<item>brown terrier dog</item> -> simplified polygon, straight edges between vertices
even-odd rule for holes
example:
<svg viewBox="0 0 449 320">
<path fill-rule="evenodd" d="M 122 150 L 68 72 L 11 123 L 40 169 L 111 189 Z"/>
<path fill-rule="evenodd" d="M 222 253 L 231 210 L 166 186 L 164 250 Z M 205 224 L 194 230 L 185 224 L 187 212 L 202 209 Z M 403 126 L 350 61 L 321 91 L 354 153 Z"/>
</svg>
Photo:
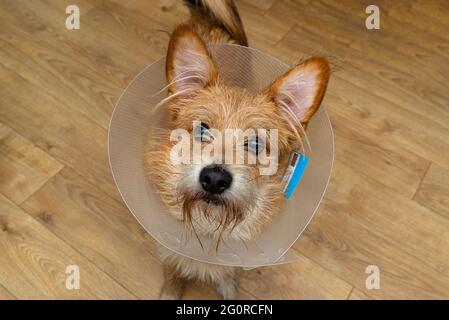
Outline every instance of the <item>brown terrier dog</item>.
<svg viewBox="0 0 449 320">
<path fill-rule="evenodd" d="M 271 175 L 260 175 L 259 164 L 217 164 L 213 162 L 196 164 L 175 164 L 169 159 L 173 146 L 169 132 L 152 138 L 151 147 L 145 155 L 145 168 L 171 213 L 194 231 L 198 235 L 208 234 L 221 239 L 230 238 L 247 240 L 256 238 L 277 214 L 284 200 L 282 178 L 290 154 L 299 138 L 299 124 L 305 127 L 320 105 L 329 79 L 329 65 L 324 58 L 312 58 L 294 67 L 276 80 L 273 84 L 258 94 L 253 94 L 241 89 L 227 86 L 220 78 L 205 43 L 223 43 L 247 45 L 247 39 L 238 13 L 233 1 L 207 0 L 199 1 L 188 1 L 192 17 L 189 22 L 178 27 L 171 36 L 166 61 L 166 73 L 169 95 L 166 102 L 171 114 L 171 129 L 180 128 L 199 136 L 202 146 L 207 144 L 202 137 L 213 128 L 221 132 L 229 128 L 250 129 L 278 129 L 276 158 L 279 164 L 277 172 Z M 161 248 L 165 280 L 161 294 L 161 299 L 177 299 L 181 297 L 184 279 L 196 279 L 214 284 L 224 299 L 236 298 L 236 268 L 199 262 Z M 269 140 L 255 136 L 245 139 L 245 152 L 257 152 L 270 150 Z"/>
</svg>

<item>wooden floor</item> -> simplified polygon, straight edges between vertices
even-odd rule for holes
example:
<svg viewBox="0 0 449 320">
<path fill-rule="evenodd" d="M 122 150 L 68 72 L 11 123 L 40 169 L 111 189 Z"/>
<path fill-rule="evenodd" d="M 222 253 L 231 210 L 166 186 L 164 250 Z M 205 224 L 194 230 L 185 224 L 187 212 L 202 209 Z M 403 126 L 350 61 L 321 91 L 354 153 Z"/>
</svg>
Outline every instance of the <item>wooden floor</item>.
<svg viewBox="0 0 449 320">
<path fill-rule="evenodd" d="M 331 58 L 334 71 L 324 104 L 330 116 L 335 132 L 336 155 L 332 179 L 325 197 L 314 219 L 294 247 L 300 258 L 297 263 L 243 272 L 240 282 L 240 298 L 253 299 L 449 299 L 449 3 L 444 0 L 397 1 L 277 0 L 254 1 L 244 0 L 237 2 L 251 45 L 292 63 L 316 53 Z M 162 283 L 161 266 L 154 254 L 154 243 L 126 209 L 113 183 L 107 160 L 107 129 L 112 110 L 123 89 L 142 68 L 164 54 L 168 41 L 168 34 L 188 13 L 178 0 L 129 0 L 125 1 L 85 0 L 0 0 L 0 298 L 11 299 L 75 298 L 156 299 Z M 366 6 L 376 2 L 381 8 L 381 30 L 365 29 Z M 67 30 L 65 9 L 68 4 L 78 4 L 81 10 L 81 30 Z M 81 289 L 66 290 L 66 266 L 78 264 L 81 274 Z M 212 289 L 191 283 L 185 298 L 218 298 Z M 377 265 L 380 270 L 380 289 L 366 289 L 367 265 Z"/>
</svg>

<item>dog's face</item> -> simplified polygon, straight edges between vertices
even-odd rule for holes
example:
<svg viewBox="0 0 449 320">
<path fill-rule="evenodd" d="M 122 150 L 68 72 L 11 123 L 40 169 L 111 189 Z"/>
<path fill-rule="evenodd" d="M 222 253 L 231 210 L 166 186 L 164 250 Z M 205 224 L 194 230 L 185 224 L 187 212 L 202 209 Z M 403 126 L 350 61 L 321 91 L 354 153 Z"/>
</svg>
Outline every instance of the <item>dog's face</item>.
<svg viewBox="0 0 449 320">
<path fill-rule="evenodd" d="M 158 150 L 152 150 L 146 154 L 146 166 L 164 201 L 171 209 L 175 216 L 194 228 L 194 232 L 223 234 L 236 238 L 251 239 L 258 235 L 277 213 L 283 201 L 283 185 L 282 178 L 290 153 L 296 146 L 301 134 L 300 125 L 305 126 L 320 105 L 329 77 L 329 69 L 326 60 L 315 58 L 295 67 L 278 79 L 267 89 L 257 94 L 252 94 L 244 90 L 226 86 L 220 79 L 215 66 L 202 40 L 188 27 L 177 29 L 172 36 L 168 50 L 166 70 L 170 97 L 166 107 L 170 108 L 173 129 L 182 129 L 190 134 L 190 139 L 182 145 L 193 153 L 197 152 L 208 154 L 199 161 L 176 163 L 172 160 L 175 143 L 168 133 L 154 144 Z M 241 152 L 236 152 L 237 146 L 241 146 Z M 240 130 L 243 135 L 236 134 L 236 129 Z"/>
</svg>

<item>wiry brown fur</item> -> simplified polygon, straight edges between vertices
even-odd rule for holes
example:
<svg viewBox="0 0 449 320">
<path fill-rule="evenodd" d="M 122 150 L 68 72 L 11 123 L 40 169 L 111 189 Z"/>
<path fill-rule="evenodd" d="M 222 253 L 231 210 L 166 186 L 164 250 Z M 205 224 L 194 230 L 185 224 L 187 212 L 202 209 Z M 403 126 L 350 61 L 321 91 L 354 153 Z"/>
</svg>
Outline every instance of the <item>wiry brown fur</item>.
<svg viewBox="0 0 449 320">
<path fill-rule="evenodd" d="M 188 1 L 184 1 L 189 7 L 191 14 L 191 18 L 188 24 L 206 43 L 210 42 L 215 43 L 233 43 L 247 46 L 248 44 L 246 35 L 237 9 L 233 0 L 190 0 Z"/>
<path fill-rule="evenodd" d="M 259 174 L 259 164 L 251 165 L 235 165 L 227 167 L 235 176 L 242 172 L 241 178 L 246 180 L 248 190 L 255 191 L 240 203 L 239 207 L 245 209 L 245 215 L 237 209 L 225 211 L 234 207 L 235 202 L 227 201 L 225 206 L 220 206 L 220 211 L 224 210 L 227 214 L 218 214 L 218 219 L 214 220 L 208 213 L 213 205 L 204 203 L 197 195 L 199 191 L 186 190 L 183 186 L 183 169 L 170 163 L 170 151 L 173 146 L 174 142 L 170 142 L 169 134 L 158 135 L 157 142 L 159 146 L 146 154 L 146 166 L 164 201 L 177 218 L 188 223 L 194 220 L 207 223 L 208 229 L 198 223 L 193 226 L 196 232 L 206 233 L 217 230 L 218 234 L 229 226 L 233 227 L 233 232 L 223 236 L 247 240 L 255 238 L 272 220 L 277 212 L 283 200 L 281 179 L 289 153 L 293 148 L 296 138 L 282 112 L 275 104 L 271 98 L 265 94 L 252 95 L 245 91 L 237 88 L 230 88 L 223 85 L 218 80 L 213 84 L 198 92 L 194 97 L 172 100 L 167 106 L 173 114 L 172 123 L 172 128 L 182 128 L 188 131 L 192 131 L 192 124 L 194 120 L 206 123 L 211 127 L 221 130 L 228 128 L 238 128 L 243 130 L 254 128 L 278 129 L 279 135 L 278 145 L 280 154 L 279 167 L 276 176 L 264 176 Z M 198 212 L 191 212 L 196 207 L 203 209 Z M 234 227 L 233 222 L 239 222 Z M 153 171 L 149 168 L 158 168 Z"/>
<path fill-rule="evenodd" d="M 256 238 L 275 218 L 284 200 L 282 179 L 290 152 L 296 147 L 301 134 L 299 129 L 298 120 L 305 126 L 319 106 L 323 97 L 330 71 L 326 61 L 318 57 L 292 69 L 259 94 L 252 94 L 243 89 L 227 86 L 221 79 L 204 43 L 217 42 L 247 44 L 246 36 L 233 1 L 193 1 L 187 1 L 191 4 L 192 20 L 173 31 L 168 50 L 166 68 L 169 96 L 166 105 L 171 113 L 170 129 L 180 128 L 192 132 L 192 121 L 200 121 L 221 132 L 225 129 L 278 129 L 278 171 L 272 176 L 261 175 L 259 169 L 262 164 L 224 165 L 234 178 L 230 189 L 214 198 L 214 203 L 206 201 L 207 195 L 198 184 L 198 175 L 202 165 L 190 164 L 173 165 L 170 159 L 170 151 L 175 143 L 170 141 L 170 130 L 164 130 L 152 135 L 151 146 L 145 154 L 144 166 L 162 199 L 174 217 L 180 220 L 199 238 L 206 233 L 219 240 L 230 238 L 248 240 Z M 212 283 L 224 298 L 231 299 L 236 298 L 236 268 L 202 263 L 177 254 L 164 248 L 160 248 L 160 255 L 164 265 L 165 282 L 162 289 L 161 299 L 180 299 L 183 286 L 183 279 L 196 279 Z M 313 97 L 308 100 L 310 105 L 301 119 L 296 119 L 290 107 L 292 100 L 305 98 L 290 95 L 286 88 L 293 85 L 287 83 L 294 76 L 302 76 L 307 80 L 310 72 L 317 75 L 311 83 L 315 91 Z M 185 65 L 186 61 L 196 65 L 196 69 Z M 270 146 L 267 139 L 266 146 L 269 154 Z"/>
</svg>

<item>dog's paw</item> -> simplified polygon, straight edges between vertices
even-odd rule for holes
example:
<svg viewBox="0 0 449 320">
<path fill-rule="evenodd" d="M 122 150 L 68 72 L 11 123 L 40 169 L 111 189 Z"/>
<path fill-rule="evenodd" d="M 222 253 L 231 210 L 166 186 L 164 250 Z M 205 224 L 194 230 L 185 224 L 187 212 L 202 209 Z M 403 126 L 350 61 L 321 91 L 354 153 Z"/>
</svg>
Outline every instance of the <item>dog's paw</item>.
<svg viewBox="0 0 449 320">
<path fill-rule="evenodd" d="M 233 280 L 229 282 L 222 282 L 216 285 L 216 289 L 218 294 L 222 296 L 224 300 L 235 300 L 237 297 L 237 289 L 235 284 Z"/>
</svg>

